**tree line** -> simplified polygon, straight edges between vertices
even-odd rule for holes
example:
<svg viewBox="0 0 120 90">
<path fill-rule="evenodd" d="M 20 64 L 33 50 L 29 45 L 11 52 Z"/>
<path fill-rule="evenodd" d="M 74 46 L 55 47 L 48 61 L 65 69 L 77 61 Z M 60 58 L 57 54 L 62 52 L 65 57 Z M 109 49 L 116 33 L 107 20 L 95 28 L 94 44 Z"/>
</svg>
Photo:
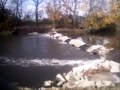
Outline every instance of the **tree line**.
<svg viewBox="0 0 120 90">
<path fill-rule="evenodd" d="M 118 0 L 110 0 L 107 2 L 108 0 L 30 0 L 34 3 L 35 11 L 33 12 L 29 11 L 25 12 L 22 11 L 25 9 L 24 3 L 26 3 L 26 1 L 24 0 L 0 0 L 0 32 L 5 31 L 9 31 L 16 27 L 24 25 L 29 25 L 27 24 L 34 25 L 38 25 L 36 26 L 43 25 L 49 25 L 55 28 L 87 28 L 89 32 L 90 30 L 94 31 L 98 30 L 111 26 L 117 21 L 120 19 L 120 1 Z M 44 7 L 42 11 L 39 10 L 39 6 L 43 4 L 44 2 L 46 6 Z M 6 8 L 6 6 L 9 1 L 10 5 L 11 6 L 13 7 L 11 8 Z M 43 13 L 48 16 L 46 17 L 48 18 L 40 18 L 44 16 Z M 81 17 L 81 10 L 83 15 Z M 33 16 L 35 16 L 35 20 L 34 21 Z"/>
<path fill-rule="evenodd" d="M 11 33 L 14 28 L 22 26 L 22 25 L 31 24 L 31 25 L 36 23 L 36 25 L 37 25 L 39 21 L 38 22 L 39 14 L 39 10 L 38 12 L 39 7 L 38 9 L 39 6 L 42 2 L 42 0 L 32 0 L 34 4 L 35 8 L 35 17 L 36 15 L 35 21 L 31 19 L 31 18 L 30 14 L 32 13 L 26 13 L 26 16 L 25 14 L 24 16 L 25 12 L 22 11 L 26 8 L 24 8 L 24 2 L 25 4 L 26 0 L 0 0 L 0 33 L 5 32 L 6 34 Z M 8 9 L 7 6 L 6 8 L 7 4 L 9 4 L 9 5 Z"/>
<path fill-rule="evenodd" d="M 56 26 L 55 24 L 61 25 L 60 24 L 60 23 L 64 25 L 64 27 L 81 28 L 87 28 L 89 32 L 90 31 L 94 31 L 104 29 L 110 27 L 111 29 L 112 25 L 114 28 L 114 24 L 119 20 L 120 20 L 120 0 L 109 0 L 109 2 L 106 1 L 108 0 L 52 0 L 52 1 L 47 3 L 46 11 L 47 11 L 48 18 L 53 21 L 53 25 Z M 80 10 L 85 11 L 84 16 L 80 16 Z"/>
</svg>

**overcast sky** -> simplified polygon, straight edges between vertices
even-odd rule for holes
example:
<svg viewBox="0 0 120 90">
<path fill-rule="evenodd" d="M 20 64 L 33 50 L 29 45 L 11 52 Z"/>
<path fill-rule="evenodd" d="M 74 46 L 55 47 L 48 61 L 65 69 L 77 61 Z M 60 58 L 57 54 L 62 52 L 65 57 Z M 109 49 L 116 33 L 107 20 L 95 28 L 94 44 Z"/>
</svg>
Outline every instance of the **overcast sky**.
<svg viewBox="0 0 120 90">
<path fill-rule="evenodd" d="M 35 10 L 34 2 L 31 0 L 26 0 L 23 6 L 24 10 L 23 8 L 23 13 L 28 12 L 34 12 Z M 47 1 L 48 2 L 52 0 L 43 0 L 43 1 L 39 6 L 39 10 L 42 11 L 43 11 L 44 15 L 42 16 L 47 17 L 46 13 L 45 15 L 45 9 Z M 84 10 L 85 11 L 82 7 L 81 8 L 79 11 L 79 15 L 83 15 L 85 12 L 82 11 Z M 14 6 L 12 5 L 11 7 L 10 1 L 12 0 L 8 0 L 7 8 L 10 8 Z M 83 6 L 81 5 L 85 6 L 83 4 L 80 5 Z M 89 1 L 90 0 L 88 0 L 88 1 Z"/>
<path fill-rule="evenodd" d="M 35 10 L 34 2 L 31 0 L 27 0 L 26 3 L 25 2 L 23 9 L 24 7 L 24 12 L 28 12 L 26 11 L 30 12 L 28 11 L 34 12 Z M 39 6 L 39 11 L 43 11 L 43 15 L 44 13 L 43 17 L 47 17 L 47 15 L 45 13 L 46 1 L 47 1 L 49 0 L 44 0 Z"/>
<path fill-rule="evenodd" d="M 23 6 L 24 9 L 23 9 L 23 13 L 25 13 L 25 12 L 33 12 L 34 13 L 35 10 L 34 2 L 32 0 L 25 0 L 25 2 Z M 78 12 L 80 16 L 84 15 L 86 13 L 86 11 L 88 11 L 89 7 L 88 5 L 87 6 L 85 6 L 85 3 L 80 4 L 81 7 L 80 7 L 80 9 L 78 10 L 79 12 Z M 43 0 L 43 2 L 39 5 L 39 9 L 40 11 L 43 11 L 44 14 L 43 15 L 44 17 L 47 17 L 47 15 L 45 14 L 45 7 L 46 7 L 46 3 L 52 0 Z M 88 2 L 89 3 L 90 0 L 84 0 L 84 2 Z M 9 8 L 9 2 L 10 2 L 10 0 L 8 0 L 8 8 Z M 103 0 L 103 1 L 106 1 L 106 2 L 111 0 Z M 93 1 L 94 1 L 94 0 Z M 96 0 L 95 0 L 96 1 Z"/>
</svg>

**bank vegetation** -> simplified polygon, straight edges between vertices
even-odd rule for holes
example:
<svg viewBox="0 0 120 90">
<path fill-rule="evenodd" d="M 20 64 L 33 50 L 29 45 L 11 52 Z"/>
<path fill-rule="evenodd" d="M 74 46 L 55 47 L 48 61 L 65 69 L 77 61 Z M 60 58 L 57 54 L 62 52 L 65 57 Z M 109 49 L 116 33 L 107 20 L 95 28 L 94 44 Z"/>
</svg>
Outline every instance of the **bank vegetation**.
<svg viewBox="0 0 120 90">
<path fill-rule="evenodd" d="M 105 32 L 107 31 L 113 33 L 111 32 L 115 32 L 116 26 L 119 26 L 120 20 L 120 0 L 110 0 L 107 4 L 105 1 L 107 0 L 85 0 L 87 1 L 81 0 L 52 0 L 48 2 L 47 3 L 43 0 L 32 0 L 34 4 L 35 10 L 34 12 L 30 11 L 28 11 L 24 12 L 25 6 L 26 1 L 22 0 L 0 0 L 0 34 L 10 34 L 14 32 L 14 31 L 17 27 L 26 26 L 32 26 L 49 27 L 49 29 L 53 28 L 60 29 L 62 28 L 63 33 L 64 31 L 64 29 L 66 33 L 66 29 L 70 31 L 80 31 L 89 33 L 101 32 Z M 43 4 L 41 3 L 46 3 L 46 5 L 43 9 L 44 10 L 39 10 L 39 6 Z M 85 12 L 81 17 L 80 12 L 81 10 Z M 47 18 L 44 18 L 45 13 L 47 16 Z M 7 4 L 9 4 L 9 8 L 8 9 Z"/>
</svg>

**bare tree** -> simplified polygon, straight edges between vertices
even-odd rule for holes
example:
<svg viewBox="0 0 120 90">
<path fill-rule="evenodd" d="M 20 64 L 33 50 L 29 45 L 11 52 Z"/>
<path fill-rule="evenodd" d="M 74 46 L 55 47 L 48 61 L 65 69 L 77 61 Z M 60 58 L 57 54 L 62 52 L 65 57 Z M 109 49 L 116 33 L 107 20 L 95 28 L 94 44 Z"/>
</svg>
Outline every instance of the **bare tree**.
<svg viewBox="0 0 120 90">
<path fill-rule="evenodd" d="M 89 10 L 89 14 L 94 12 L 95 11 L 101 11 L 101 10 L 105 12 L 106 11 L 107 11 L 109 3 L 108 4 L 108 0 L 94 0 L 90 0 L 89 6 L 90 6 Z M 110 1 L 112 0 L 109 0 Z"/>
<path fill-rule="evenodd" d="M 19 18 L 21 19 L 23 12 L 23 7 L 22 9 L 24 1 L 25 0 L 12 0 L 12 2 L 15 6 L 15 15 Z"/>
<path fill-rule="evenodd" d="M 3 19 L 4 21 L 5 13 L 5 6 L 7 2 L 7 0 L 0 0 L 0 23 Z"/>
<path fill-rule="evenodd" d="M 7 0 L 0 0 L 0 9 L 5 7 L 5 6 L 7 2 Z"/>
<path fill-rule="evenodd" d="M 73 15 L 73 23 L 75 27 L 77 26 L 77 22 L 79 14 L 80 6 L 80 4 L 84 1 L 82 0 L 62 0 L 64 8 L 65 8 L 70 11 L 68 12 Z"/>
<path fill-rule="evenodd" d="M 38 24 L 39 12 L 38 10 L 39 8 L 40 3 L 41 4 L 43 0 L 33 0 L 33 1 L 35 5 L 35 15 L 37 26 Z"/>
<path fill-rule="evenodd" d="M 23 13 L 25 13 L 23 20 L 28 21 L 32 20 L 31 21 L 33 20 L 33 15 L 34 17 L 33 13 L 34 12 L 29 10 Z"/>
</svg>

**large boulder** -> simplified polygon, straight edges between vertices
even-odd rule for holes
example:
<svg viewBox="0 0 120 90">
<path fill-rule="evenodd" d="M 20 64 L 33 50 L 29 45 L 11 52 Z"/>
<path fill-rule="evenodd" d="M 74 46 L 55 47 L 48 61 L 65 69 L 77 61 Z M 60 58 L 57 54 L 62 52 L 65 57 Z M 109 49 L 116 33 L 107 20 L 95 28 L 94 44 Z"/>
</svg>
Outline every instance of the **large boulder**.
<svg viewBox="0 0 120 90">
<path fill-rule="evenodd" d="M 57 33 L 53 35 L 54 38 L 58 38 L 62 36 L 62 34 Z"/>
<path fill-rule="evenodd" d="M 105 59 L 107 54 L 109 53 L 107 52 L 111 52 L 110 51 L 114 49 L 112 48 L 109 49 L 107 48 L 102 45 L 93 45 L 87 49 L 87 52 L 93 53 L 94 55 L 94 53 L 100 55 L 101 58 Z"/>
<path fill-rule="evenodd" d="M 50 87 L 52 85 L 53 81 L 49 80 L 48 81 L 44 81 L 44 85 L 42 86 L 46 87 Z"/>
<path fill-rule="evenodd" d="M 71 39 L 69 42 L 69 44 L 79 48 L 81 46 L 85 45 L 86 43 L 82 41 L 84 40 L 75 39 Z"/>
<path fill-rule="evenodd" d="M 71 39 L 67 36 L 60 36 L 58 39 L 64 42 L 69 39 Z"/>
<path fill-rule="evenodd" d="M 63 75 L 59 74 L 56 75 L 56 80 L 58 81 L 57 86 L 62 86 L 63 84 L 64 82 L 65 84 L 66 80 Z"/>
</svg>

